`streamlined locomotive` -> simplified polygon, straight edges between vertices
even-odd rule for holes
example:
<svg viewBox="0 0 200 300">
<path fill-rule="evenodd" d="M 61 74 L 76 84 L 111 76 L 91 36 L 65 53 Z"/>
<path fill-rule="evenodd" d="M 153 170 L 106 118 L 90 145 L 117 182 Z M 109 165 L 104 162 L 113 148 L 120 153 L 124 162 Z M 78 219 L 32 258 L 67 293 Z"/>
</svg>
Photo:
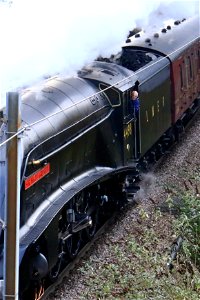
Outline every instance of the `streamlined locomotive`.
<svg viewBox="0 0 200 300">
<path fill-rule="evenodd" d="M 107 59 L 100 58 L 88 65 L 78 72 L 77 77 L 68 78 L 58 76 L 49 79 L 41 86 L 24 91 L 21 96 L 22 101 L 21 108 L 22 125 L 25 129 L 20 138 L 21 169 L 20 216 L 20 299 L 30 299 L 30 293 L 36 299 L 40 297 L 46 282 L 56 280 L 64 262 L 74 258 L 77 254 L 84 240 L 93 238 L 101 218 L 113 205 L 120 206 L 137 190 L 132 183 L 137 179 L 138 172 L 160 157 L 174 140 L 178 139 L 186 124 L 198 108 L 200 88 L 200 54 L 199 17 L 195 17 L 178 21 L 173 25 L 149 36 L 142 32 L 128 38 L 120 53 Z M 0 218 L 4 221 L 5 191 L 5 172 L 6 152 L 4 144 L 0 149 Z M 138 117 L 131 113 L 129 108 L 130 94 L 132 90 L 138 90 L 140 98 L 140 112 Z M 3 288 L 3 228 L 1 228 L 0 249 L 0 287 Z M 3 123 L 0 136 L 0 144 L 6 139 Z"/>
</svg>

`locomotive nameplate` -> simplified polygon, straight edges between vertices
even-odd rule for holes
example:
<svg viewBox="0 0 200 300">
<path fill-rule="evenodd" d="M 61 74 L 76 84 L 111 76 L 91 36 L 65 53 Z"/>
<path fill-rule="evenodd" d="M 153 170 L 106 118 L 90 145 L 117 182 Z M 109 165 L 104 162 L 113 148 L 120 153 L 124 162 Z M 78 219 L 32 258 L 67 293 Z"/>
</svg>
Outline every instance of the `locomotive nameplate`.
<svg viewBox="0 0 200 300">
<path fill-rule="evenodd" d="M 32 186 L 41 179 L 49 173 L 50 173 L 50 163 L 46 164 L 43 168 L 41 168 L 32 174 L 28 177 L 26 178 L 24 187 L 25 189 L 26 190 Z"/>
</svg>

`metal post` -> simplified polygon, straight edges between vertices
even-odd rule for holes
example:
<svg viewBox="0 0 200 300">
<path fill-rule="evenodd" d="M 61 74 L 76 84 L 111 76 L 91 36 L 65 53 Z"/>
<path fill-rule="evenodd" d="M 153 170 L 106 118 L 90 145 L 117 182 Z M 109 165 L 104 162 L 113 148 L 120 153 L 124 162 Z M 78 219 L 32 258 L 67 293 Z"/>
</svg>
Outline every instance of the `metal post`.
<svg viewBox="0 0 200 300">
<path fill-rule="evenodd" d="M 19 223 L 20 201 L 20 177 L 18 163 L 18 136 L 14 136 L 7 144 L 7 148 L 6 152 L 7 156 L 7 182 L 6 193 L 5 216 L 6 217 L 5 221 L 6 227 L 5 231 L 4 272 L 4 300 L 18 300 L 19 272 Z M 7 116 L 8 120 L 7 133 L 7 138 L 11 137 L 17 132 L 20 125 L 21 119 L 19 116 L 19 97 L 18 93 L 14 92 L 8 92 L 7 95 Z"/>
</svg>

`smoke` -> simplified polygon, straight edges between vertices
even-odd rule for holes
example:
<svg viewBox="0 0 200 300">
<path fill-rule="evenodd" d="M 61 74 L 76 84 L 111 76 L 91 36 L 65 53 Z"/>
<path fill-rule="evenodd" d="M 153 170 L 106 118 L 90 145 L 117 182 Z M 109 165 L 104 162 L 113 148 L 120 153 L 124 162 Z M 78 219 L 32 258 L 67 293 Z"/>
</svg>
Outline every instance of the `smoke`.
<svg viewBox="0 0 200 300">
<path fill-rule="evenodd" d="M 156 177 L 154 173 L 148 172 L 149 173 L 144 173 L 141 175 L 142 183 L 140 186 L 140 190 L 135 194 L 134 200 L 139 203 L 140 202 L 144 201 L 148 198 L 152 191 L 155 187 L 156 181 Z"/>
<path fill-rule="evenodd" d="M 79 1 L 79 0 L 68 1 L 64 0 L 0 0 L 0 35 L 1 39 L 0 56 L 0 107 L 5 106 L 5 94 L 7 91 L 19 89 L 25 86 L 30 85 L 40 80 L 46 76 L 51 76 L 61 72 L 71 76 L 85 64 L 95 59 L 98 55 L 108 56 L 113 53 L 120 51 L 120 46 L 125 40 L 129 31 L 136 26 L 144 27 L 161 26 L 164 20 L 171 18 L 181 18 L 191 16 L 198 12 L 199 0 L 193 1 L 178 1 L 168 0 L 164 1 L 153 0 L 149 1 L 145 0 L 137 1 L 130 0 L 116 1 L 109 1 L 103 0 L 99 2 L 92 0 Z"/>
</svg>

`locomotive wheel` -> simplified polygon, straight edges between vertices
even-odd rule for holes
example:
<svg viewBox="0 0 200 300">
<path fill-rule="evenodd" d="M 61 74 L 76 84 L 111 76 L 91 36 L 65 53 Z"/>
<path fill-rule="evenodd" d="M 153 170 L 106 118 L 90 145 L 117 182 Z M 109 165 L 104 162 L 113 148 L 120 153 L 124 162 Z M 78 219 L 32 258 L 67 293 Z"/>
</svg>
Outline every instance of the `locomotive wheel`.
<svg viewBox="0 0 200 300">
<path fill-rule="evenodd" d="M 52 281 L 52 283 L 56 281 L 62 269 L 63 263 L 63 254 L 65 253 L 61 253 L 60 252 L 59 257 L 56 264 L 51 270 L 49 274 L 49 279 L 51 283 Z"/>
<path fill-rule="evenodd" d="M 88 239 L 92 239 L 94 236 L 98 228 L 99 220 L 99 208 L 95 207 L 93 211 L 90 213 L 91 212 L 87 212 L 90 217 L 91 217 L 92 221 L 92 225 L 89 227 L 85 229 L 86 236 Z"/>
<path fill-rule="evenodd" d="M 74 259 L 77 255 L 81 246 L 82 238 L 81 239 L 82 233 L 83 232 L 77 232 L 79 233 L 74 233 L 66 240 L 65 244 L 65 248 L 67 256 L 71 259 Z"/>
<path fill-rule="evenodd" d="M 92 225 L 83 230 L 84 236 L 87 239 L 92 239 L 96 232 L 98 227 L 99 217 L 99 208 L 97 204 L 96 203 L 96 191 L 83 191 L 77 196 L 76 201 L 77 199 L 76 206 L 77 212 L 82 213 L 84 213 L 91 217 L 92 223 Z"/>
<path fill-rule="evenodd" d="M 60 215 L 58 223 L 58 250 L 57 261 L 55 265 L 52 268 L 49 273 L 48 278 L 52 283 L 56 281 L 62 269 L 62 268 L 66 263 L 65 255 L 66 257 L 65 243 L 63 240 L 63 235 L 64 237 L 67 229 L 66 211 L 64 209 Z"/>
</svg>

